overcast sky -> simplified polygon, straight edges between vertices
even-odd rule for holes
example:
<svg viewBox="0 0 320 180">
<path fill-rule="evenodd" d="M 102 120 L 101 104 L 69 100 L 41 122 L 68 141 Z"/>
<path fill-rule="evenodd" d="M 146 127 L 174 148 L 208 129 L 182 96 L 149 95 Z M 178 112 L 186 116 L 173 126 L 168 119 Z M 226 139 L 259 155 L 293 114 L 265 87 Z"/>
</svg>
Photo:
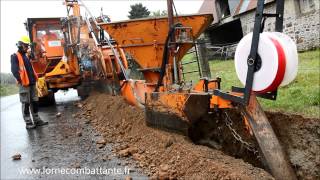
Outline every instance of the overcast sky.
<svg viewBox="0 0 320 180">
<path fill-rule="evenodd" d="M 23 24 L 28 17 L 66 17 L 66 9 L 63 4 L 64 0 L 49 0 L 45 1 L 35 0 L 34 1 L 0 0 L 1 6 L 1 44 L 0 48 L 1 54 L 1 72 L 10 72 L 10 55 L 18 50 L 15 45 L 16 43 L 22 35 L 28 35 Z M 132 0 L 106 0 L 102 1 L 84 0 L 85 5 L 88 7 L 94 16 L 98 16 L 102 6 L 104 14 L 110 15 L 112 21 L 116 21 L 128 19 L 127 16 L 130 9 L 130 5 L 141 2 L 145 6 L 151 11 L 164 10 L 166 9 L 166 0 L 144 0 L 140 1 Z M 185 14 L 192 14 L 197 13 L 203 1 L 204 0 L 174 0 L 178 13 Z"/>
</svg>

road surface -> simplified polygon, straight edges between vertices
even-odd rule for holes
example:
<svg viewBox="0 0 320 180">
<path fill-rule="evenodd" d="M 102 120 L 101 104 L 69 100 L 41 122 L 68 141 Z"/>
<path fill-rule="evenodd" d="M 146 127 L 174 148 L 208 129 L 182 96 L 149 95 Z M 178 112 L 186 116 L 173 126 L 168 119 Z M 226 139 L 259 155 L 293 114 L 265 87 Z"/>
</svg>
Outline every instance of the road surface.
<svg viewBox="0 0 320 180">
<path fill-rule="evenodd" d="M 86 124 L 72 117 L 73 114 L 77 112 L 77 107 L 73 104 L 79 100 L 76 91 L 69 91 L 66 93 L 60 92 L 56 93 L 56 98 L 57 104 L 54 106 L 41 108 L 40 115 L 42 119 L 49 122 L 49 125 L 30 130 L 25 130 L 25 124 L 22 118 L 21 107 L 18 95 L 14 95 L 1 98 L 1 179 L 73 179 L 77 178 L 84 179 L 123 179 L 128 176 L 134 179 L 146 179 L 147 177 L 138 169 L 128 166 L 126 166 L 127 162 L 112 155 L 111 146 L 107 144 L 104 148 L 100 149 L 96 147 L 96 142 L 101 136 L 91 128 L 90 124 Z M 12 161 L 12 156 L 17 153 L 21 154 L 21 160 Z M 57 118 L 56 113 L 61 112 L 61 117 Z M 81 136 L 76 132 L 82 132 Z"/>
</svg>

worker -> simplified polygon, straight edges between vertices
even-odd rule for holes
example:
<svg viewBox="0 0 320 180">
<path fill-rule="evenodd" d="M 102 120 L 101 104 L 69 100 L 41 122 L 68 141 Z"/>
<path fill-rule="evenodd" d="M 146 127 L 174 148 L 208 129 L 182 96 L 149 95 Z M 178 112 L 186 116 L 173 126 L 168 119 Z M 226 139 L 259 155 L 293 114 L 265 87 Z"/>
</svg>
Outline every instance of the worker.
<svg viewBox="0 0 320 180">
<path fill-rule="evenodd" d="M 30 61 L 26 54 L 29 48 L 30 40 L 28 36 L 22 36 L 20 40 L 17 43 L 18 51 L 11 55 L 11 71 L 14 76 L 15 77 L 19 87 L 19 91 L 20 101 L 22 104 L 22 110 L 23 118 L 26 124 L 26 129 L 31 129 L 37 127 L 35 126 L 40 126 L 48 124 L 48 122 L 42 121 L 38 114 L 38 99 L 37 91 L 36 87 L 37 75 L 34 70 Z M 31 118 L 32 115 L 32 120 Z"/>
</svg>

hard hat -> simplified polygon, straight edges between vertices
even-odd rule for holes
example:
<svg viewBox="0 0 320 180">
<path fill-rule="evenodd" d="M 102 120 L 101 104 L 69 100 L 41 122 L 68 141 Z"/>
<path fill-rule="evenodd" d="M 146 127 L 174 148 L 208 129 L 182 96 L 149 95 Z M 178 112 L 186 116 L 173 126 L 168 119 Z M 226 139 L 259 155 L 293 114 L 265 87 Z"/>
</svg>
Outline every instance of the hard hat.
<svg viewBox="0 0 320 180">
<path fill-rule="evenodd" d="M 22 36 L 19 41 L 20 41 L 25 44 L 30 44 L 30 38 L 27 36 Z"/>
</svg>

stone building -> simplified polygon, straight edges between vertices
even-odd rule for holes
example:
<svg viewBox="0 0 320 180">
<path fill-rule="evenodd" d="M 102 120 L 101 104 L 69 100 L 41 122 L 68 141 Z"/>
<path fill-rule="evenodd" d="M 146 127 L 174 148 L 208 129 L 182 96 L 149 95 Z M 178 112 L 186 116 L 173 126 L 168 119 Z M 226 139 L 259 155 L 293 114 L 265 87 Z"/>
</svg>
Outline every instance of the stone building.
<svg viewBox="0 0 320 180">
<path fill-rule="evenodd" d="M 253 30 L 255 9 L 256 8 L 257 0 L 205 0 L 198 13 L 213 13 L 214 21 L 207 30 L 205 34 L 210 40 L 211 44 L 216 44 L 220 45 L 237 43 L 242 37 Z M 285 0 L 284 11 L 284 27 L 283 32 L 293 38 L 296 42 L 299 51 L 303 51 L 318 48 L 320 44 L 320 39 L 319 32 L 320 28 L 319 21 L 320 12 L 319 8 L 320 0 Z M 276 5 L 275 0 L 266 0 L 265 5 L 265 13 L 275 13 Z M 275 18 L 268 18 L 265 23 L 265 27 L 264 31 L 274 31 Z"/>
</svg>

